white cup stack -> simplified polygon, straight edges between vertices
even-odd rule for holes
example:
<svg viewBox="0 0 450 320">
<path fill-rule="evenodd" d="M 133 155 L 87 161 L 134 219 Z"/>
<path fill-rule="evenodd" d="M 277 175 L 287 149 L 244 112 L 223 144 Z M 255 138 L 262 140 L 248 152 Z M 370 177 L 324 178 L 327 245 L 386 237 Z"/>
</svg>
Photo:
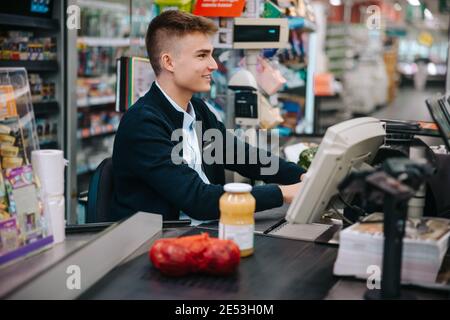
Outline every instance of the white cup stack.
<svg viewBox="0 0 450 320">
<path fill-rule="evenodd" d="M 45 214 L 51 228 L 55 244 L 65 241 L 65 213 L 64 190 L 64 170 L 67 163 L 61 150 L 36 150 L 32 152 L 32 165 L 35 173 L 40 181 L 41 187 L 41 197 L 43 201 Z"/>
</svg>

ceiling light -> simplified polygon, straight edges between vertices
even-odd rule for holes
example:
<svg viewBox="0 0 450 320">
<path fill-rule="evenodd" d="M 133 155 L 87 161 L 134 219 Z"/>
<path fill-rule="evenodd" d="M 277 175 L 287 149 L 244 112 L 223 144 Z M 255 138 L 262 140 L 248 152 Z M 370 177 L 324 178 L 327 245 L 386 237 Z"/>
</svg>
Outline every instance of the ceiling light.
<svg viewBox="0 0 450 320">
<path fill-rule="evenodd" d="M 429 9 L 427 7 L 424 11 L 425 19 L 429 20 L 433 20 L 433 15 Z"/>
<path fill-rule="evenodd" d="M 330 0 L 330 4 L 333 6 L 338 6 L 342 5 L 342 4 L 341 0 Z"/>
<path fill-rule="evenodd" d="M 420 6 L 420 1 L 418 0 L 408 0 L 408 3 L 413 6 Z"/>
</svg>

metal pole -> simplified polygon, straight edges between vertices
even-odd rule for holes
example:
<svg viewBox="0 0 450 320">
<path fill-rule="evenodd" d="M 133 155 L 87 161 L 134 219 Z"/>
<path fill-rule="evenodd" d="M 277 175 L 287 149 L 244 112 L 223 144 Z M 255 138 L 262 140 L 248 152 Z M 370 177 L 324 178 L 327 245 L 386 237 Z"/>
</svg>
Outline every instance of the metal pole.
<svg viewBox="0 0 450 320">
<path fill-rule="evenodd" d="M 386 194 L 384 208 L 384 245 L 383 264 L 381 286 L 381 299 L 396 299 L 401 297 L 401 278 L 402 260 L 403 238 L 405 231 L 405 224 L 407 213 L 407 201 L 402 201 L 398 202 L 394 195 Z"/>
<path fill-rule="evenodd" d="M 78 55 L 76 47 L 77 35 L 77 29 L 65 29 L 65 17 L 62 32 L 66 31 L 66 73 L 65 77 L 66 81 L 65 126 L 65 155 L 69 162 L 66 178 L 66 207 L 67 213 L 66 215 L 68 224 L 77 224 L 77 204 L 78 200 L 76 167 L 77 167 L 76 157 L 77 151 L 77 95 L 76 90 L 78 62 Z M 66 7 L 77 4 L 77 0 L 65 0 Z"/>
</svg>

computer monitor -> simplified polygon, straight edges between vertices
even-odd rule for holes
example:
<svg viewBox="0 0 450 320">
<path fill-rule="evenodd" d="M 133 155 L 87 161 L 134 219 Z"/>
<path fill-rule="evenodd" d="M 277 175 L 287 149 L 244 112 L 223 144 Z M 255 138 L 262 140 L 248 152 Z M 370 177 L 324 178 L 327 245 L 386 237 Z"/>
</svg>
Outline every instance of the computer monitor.
<svg viewBox="0 0 450 320">
<path fill-rule="evenodd" d="M 446 101 L 446 97 L 444 96 L 442 96 L 440 100 L 439 100 L 444 111 L 444 112 L 450 120 L 450 96 Z"/>
<path fill-rule="evenodd" d="M 426 100 L 426 104 L 431 115 L 433 119 L 437 125 L 439 129 L 439 131 L 448 151 L 450 151 L 450 112 L 448 104 L 445 97 L 439 98 L 431 98 Z"/>
<path fill-rule="evenodd" d="M 377 119 L 369 117 L 351 119 L 328 128 L 308 171 L 304 176 L 302 186 L 294 200 L 290 206 L 286 215 L 286 220 L 291 223 L 307 224 L 317 222 L 326 210 L 333 197 L 338 194 L 338 184 L 353 170 L 361 169 L 364 163 L 371 164 L 380 146 L 383 146 L 386 133 L 383 123 Z"/>
<path fill-rule="evenodd" d="M 116 78 L 116 112 L 125 112 L 141 97 L 147 93 L 153 82 L 156 78 L 150 63 L 149 59 L 138 57 L 121 57 L 117 59 Z"/>
<path fill-rule="evenodd" d="M 233 48 L 238 49 L 253 49 L 276 48 L 286 48 L 288 45 L 289 27 L 287 18 L 234 18 L 233 37 Z"/>
</svg>

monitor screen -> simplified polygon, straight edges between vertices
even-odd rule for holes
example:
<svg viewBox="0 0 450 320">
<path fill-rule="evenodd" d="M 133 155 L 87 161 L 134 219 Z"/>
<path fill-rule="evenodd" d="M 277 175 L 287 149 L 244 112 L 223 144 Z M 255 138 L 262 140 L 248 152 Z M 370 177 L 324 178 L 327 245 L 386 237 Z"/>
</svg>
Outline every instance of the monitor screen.
<svg viewBox="0 0 450 320">
<path fill-rule="evenodd" d="M 235 18 L 233 26 L 233 48 L 238 49 L 253 49 L 276 48 L 284 48 L 288 46 L 288 39 L 289 33 L 288 20 L 285 18 Z"/>
<path fill-rule="evenodd" d="M 234 41 L 237 42 L 278 42 L 280 38 L 280 26 L 253 26 L 245 25 L 235 29 L 234 36 Z"/>
</svg>

